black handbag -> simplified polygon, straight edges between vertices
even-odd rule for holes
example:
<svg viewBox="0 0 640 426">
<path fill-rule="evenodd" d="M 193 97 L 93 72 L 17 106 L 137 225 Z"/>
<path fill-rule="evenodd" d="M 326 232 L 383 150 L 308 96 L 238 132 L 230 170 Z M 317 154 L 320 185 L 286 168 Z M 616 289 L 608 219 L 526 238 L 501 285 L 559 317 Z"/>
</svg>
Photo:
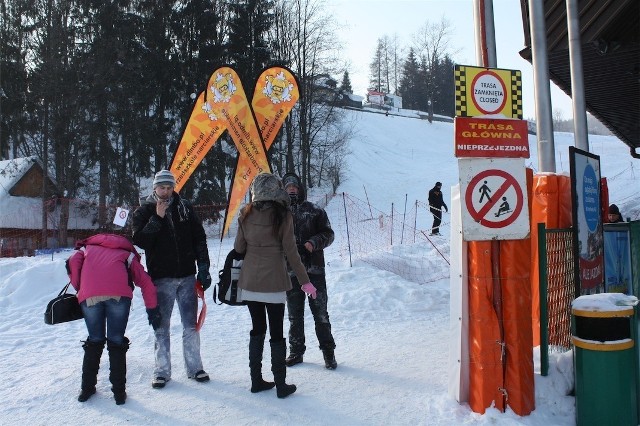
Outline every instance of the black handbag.
<svg viewBox="0 0 640 426">
<path fill-rule="evenodd" d="M 83 314 L 76 295 L 74 294 L 66 293 L 70 283 L 69 281 L 64 287 L 57 296 L 48 303 L 44 316 L 44 323 L 52 325 L 77 320 L 83 318 Z"/>
<path fill-rule="evenodd" d="M 246 301 L 238 300 L 238 281 L 242 264 L 244 258 L 244 254 L 241 254 L 232 249 L 227 256 L 223 269 L 219 271 L 219 282 L 214 289 L 213 296 L 214 303 L 219 305 L 224 304 L 236 306 L 245 305 Z"/>
</svg>

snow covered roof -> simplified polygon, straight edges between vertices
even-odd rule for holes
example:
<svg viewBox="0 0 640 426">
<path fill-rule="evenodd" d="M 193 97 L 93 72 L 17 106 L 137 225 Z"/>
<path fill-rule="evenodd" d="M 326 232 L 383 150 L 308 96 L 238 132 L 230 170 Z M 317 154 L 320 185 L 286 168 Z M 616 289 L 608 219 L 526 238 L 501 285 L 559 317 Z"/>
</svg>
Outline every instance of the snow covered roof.
<svg viewBox="0 0 640 426">
<path fill-rule="evenodd" d="M 12 191 L 21 180 L 36 165 L 41 176 L 42 166 L 36 156 L 26 157 L 0 161 L 0 228 L 31 229 L 40 229 L 42 225 L 42 197 L 11 195 L 16 191 Z M 96 228 L 93 211 L 79 200 L 72 200 L 70 205 L 68 229 L 92 229 Z M 56 228 L 60 214 L 60 205 L 53 199 L 48 214 L 50 230 Z M 49 178 L 52 185 L 56 187 L 55 181 Z"/>
<path fill-rule="evenodd" d="M 30 157 L 26 157 L 0 161 L 0 200 L 3 194 L 8 194 L 10 190 L 24 175 L 34 164 L 39 163 L 36 156 L 32 156 Z"/>
<path fill-rule="evenodd" d="M 314 77 L 314 84 L 325 87 L 335 89 L 337 85 L 337 81 L 329 76 L 330 75 L 322 74 Z"/>
</svg>

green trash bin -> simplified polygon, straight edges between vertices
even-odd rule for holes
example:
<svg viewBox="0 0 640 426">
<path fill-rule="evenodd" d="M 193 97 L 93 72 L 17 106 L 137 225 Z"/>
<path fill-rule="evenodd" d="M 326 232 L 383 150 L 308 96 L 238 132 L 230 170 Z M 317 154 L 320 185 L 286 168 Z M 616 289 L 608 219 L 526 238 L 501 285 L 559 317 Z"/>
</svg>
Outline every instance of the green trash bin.
<svg viewBox="0 0 640 426">
<path fill-rule="evenodd" d="M 576 414 L 577 426 L 590 425 L 638 425 L 636 377 L 637 373 L 632 322 L 635 318 L 633 306 L 624 305 L 638 299 L 617 293 L 605 293 L 578 297 L 572 304 L 572 338 L 574 346 L 574 359 Z"/>
</svg>

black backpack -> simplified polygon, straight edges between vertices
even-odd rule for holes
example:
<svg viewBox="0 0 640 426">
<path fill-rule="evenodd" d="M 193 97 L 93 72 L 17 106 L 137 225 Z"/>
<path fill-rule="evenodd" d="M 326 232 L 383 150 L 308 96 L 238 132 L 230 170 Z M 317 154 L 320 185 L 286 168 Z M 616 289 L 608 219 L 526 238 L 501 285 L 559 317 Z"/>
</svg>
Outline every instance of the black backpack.
<svg viewBox="0 0 640 426">
<path fill-rule="evenodd" d="M 230 305 L 237 306 L 246 304 L 246 301 L 238 301 L 238 281 L 242 264 L 244 258 L 244 254 L 241 254 L 232 249 L 227 256 L 223 268 L 219 272 L 219 281 L 213 293 L 213 297 L 214 303 L 220 305 L 224 303 Z"/>
</svg>

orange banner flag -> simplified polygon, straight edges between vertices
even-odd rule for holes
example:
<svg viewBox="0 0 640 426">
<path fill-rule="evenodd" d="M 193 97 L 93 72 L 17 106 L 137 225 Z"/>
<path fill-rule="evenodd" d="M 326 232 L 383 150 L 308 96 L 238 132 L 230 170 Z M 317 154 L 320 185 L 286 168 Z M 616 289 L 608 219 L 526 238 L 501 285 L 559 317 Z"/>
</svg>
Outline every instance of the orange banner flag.
<svg viewBox="0 0 640 426">
<path fill-rule="evenodd" d="M 229 203 L 225 217 L 225 224 L 222 236 L 226 234 L 255 175 L 263 171 L 270 171 L 266 154 L 287 117 L 299 98 L 298 82 L 292 72 L 288 68 L 276 66 L 265 69 L 257 80 L 251 107 L 249 107 L 242 85 L 236 72 L 228 67 L 222 67 L 213 72 L 209 80 L 206 93 L 202 93 L 198 96 L 191 115 L 171 163 L 170 169 L 176 178 L 176 192 L 181 189 L 222 133 L 228 129 L 239 152 L 239 156 L 230 186 Z"/>
<path fill-rule="evenodd" d="M 221 67 L 214 72 L 209 80 L 207 102 L 211 107 L 211 112 L 225 124 L 239 153 L 238 161 L 231 186 L 229 201 L 226 214 L 223 235 L 227 233 L 231 221 L 239 209 L 243 198 L 255 176 L 263 172 L 271 172 L 263 142 L 251 108 L 249 104 L 241 82 L 236 72 L 231 67 Z"/>
<path fill-rule="evenodd" d="M 205 93 L 201 92 L 196 101 L 180 142 L 176 150 L 170 166 L 170 170 L 173 174 L 176 180 L 175 192 L 179 192 L 186 182 L 196 169 L 210 149 L 214 145 L 226 128 L 224 122 L 218 117 L 211 113 L 210 105 L 205 101 Z"/>
<path fill-rule="evenodd" d="M 271 67 L 264 70 L 257 80 L 252 101 L 252 108 L 254 112 L 259 129 L 267 151 L 269 150 L 284 121 L 300 97 L 297 80 L 291 71 L 283 67 Z"/>
<path fill-rule="evenodd" d="M 299 91 L 297 81 L 291 71 L 283 67 L 269 67 L 263 71 L 257 80 L 252 101 L 252 109 L 267 152 L 270 148 L 285 119 L 299 99 Z M 242 162 L 247 161 L 239 157 L 231 185 L 230 200 L 243 198 L 247 190 L 236 186 L 235 182 L 241 182 L 243 170 Z M 225 221 L 225 227 L 221 239 L 226 233 L 236 212 L 229 209 Z M 237 194 L 242 190 L 242 195 Z"/>
</svg>

